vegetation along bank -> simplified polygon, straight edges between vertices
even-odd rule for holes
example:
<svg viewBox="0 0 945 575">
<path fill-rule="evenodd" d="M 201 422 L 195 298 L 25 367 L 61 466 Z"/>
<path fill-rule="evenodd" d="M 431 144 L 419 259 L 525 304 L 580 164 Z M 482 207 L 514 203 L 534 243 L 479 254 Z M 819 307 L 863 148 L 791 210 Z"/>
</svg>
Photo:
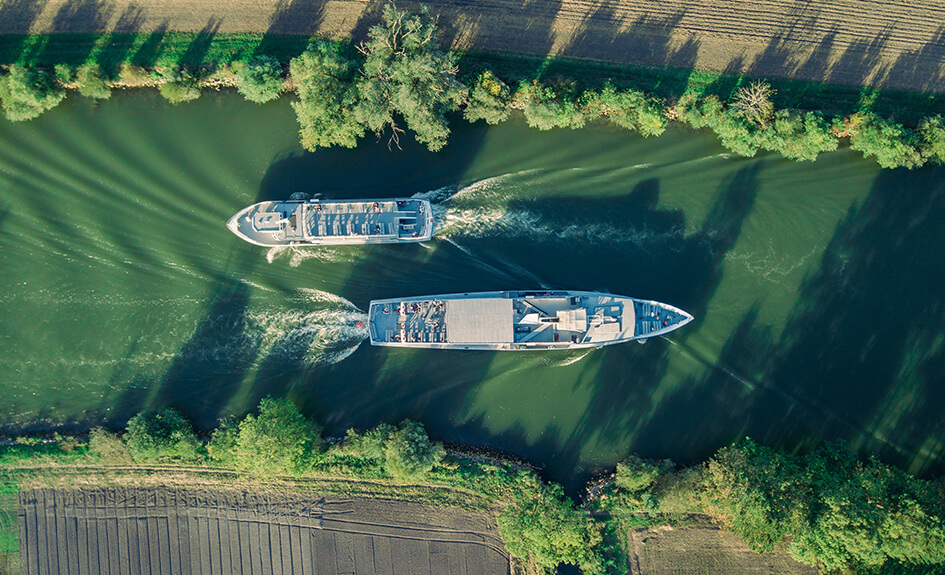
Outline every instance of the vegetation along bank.
<svg viewBox="0 0 945 575">
<path fill-rule="evenodd" d="M 715 132 L 723 146 L 740 156 L 752 156 L 764 149 L 795 160 L 812 160 L 846 142 L 887 169 L 945 163 L 945 105 L 931 96 L 890 91 L 842 89 L 800 81 L 751 79 L 740 75 L 708 74 L 688 70 L 611 67 L 587 62 L 448 52 L 437 43 L 436 21 L 426 10 L 415 14 L 386 5 L 380 23 L 370 29 L 367 41 L 357 44 L 255 34 L 205 35 L 167 32 L 87 34 L 7 35 L 0 37 L 0 103 L 9 121 L 29 120 L 58 105 L 71 90 L 92 99 L 108 99 L 115 88 L 154 87 L 172 103 L 179 104 L 198 98 L 206 88 L 235 87 L 250 101 L 263 104 L 293 90 L 302 146 L 309 150 L 333 146 L 353 147 L 366 133 L 386 134 L 395 145 L 406 129 L 431 150 L 441 149 L 449 139 L 449 119 L 459 113 L 469 122 L 500 123 L 517 111 L 534 129 L 579 128 L 593 121 L 607 121 L 646 137 L 660 135 L 671 121 Z"/>
<path fill-rule="evenodd" d="M 17 550 L 15 495 L 20 489 L 48 485 L 63 488 L 94 485 L 97 478 L 110 485 L 121 484 L 116 477 L 133 476 L 131 484 L 142 485 L 142 481 L 204 486 L 227 481 L 243 488 L 284 486 L 296 490 L 395 499 L 492 512 L 517 571 L 550 574 L 560 562 L 578 566 L 584 574 L 628 573 L 627 544 L 631 531 L 661 525 L 685 525 L 708 520 L 734 532 L 759 553 L 786 547 L 792 558 L 828 573 L 939 573 L 945 566 L 945 481 L 919 479 L 874 460 L 856 461 L 842 445 L 825 444 L 802 456 L 781 452 L 745 440 L 719 451 L 704 465 L 678 469 L 672 462 L 646 460 L 633 456 L 617 466 L 616 473 L 592 486 L 580 507 L 558 485 L 543 482 L 532 468 L 506 460 L 447 451 L 439 442 L 431 441 L 420 424 L 408 420 L 396 425 L 384 424 L 365 432 L 350 430 L 343 439 L 325 440 L 318 424 L 302 415 L 289 400 L 265 398 L 254 415 L 225 420 L 209 436 L 199 437 L 182 414 L 170 408 L 133 417 L 122 434 L 95 428 L 84 441 L 61 437 L 41 443 L 25 440 L 0 450 L 0 555 L 10 562 Z"/>
</svg>

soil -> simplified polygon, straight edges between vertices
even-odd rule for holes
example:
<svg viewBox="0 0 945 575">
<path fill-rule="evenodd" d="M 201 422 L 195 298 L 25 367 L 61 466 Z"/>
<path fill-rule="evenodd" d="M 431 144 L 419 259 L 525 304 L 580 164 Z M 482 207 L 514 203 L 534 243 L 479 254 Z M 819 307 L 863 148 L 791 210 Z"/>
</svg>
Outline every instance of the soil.
<svg viewBox="0 0 945 575">
<path fill-rule="evenodd" d="M 722 573 L 736 575 L 817 575 L 817 569 L 797 562 L 781 547 L 764 554 L 755 553 L 733 533 L 708 525 L 676 528 L 665 526 L 648 529 L 635 530 L 630 533 L 628 554 L 631 575 L 701 575 L 707 573 Z"/>
<path fill-rule="evenodd" d="M 511 566 L 491 515 L 404 501 L 332 496 L 310 496 L 273 492 L 196 488 L 154 487 L 90 487 L 77 489 L 29 489 L 20 492 L 20 544 L 23 573 L 66 573 L 75 572 L 110 573 L 257 573 L 340 574 L 409 573 L 420 575 L 508 574 Z"/>
<path fill-rule="evenodd" d="M 628 64 L 669 66 L 935 92 L 945 91 L 945 0 L 671 0 L 477 0 L 430 0 L 423 2 L 439 15 L 443 39 L 454 48 L 490 52 L 520 52 L 538 55 L 558 55 Z M 384 0 L 9 0 L 0 4 L 0 33 L 136 31 L 169 30 L 214 33 L 316 34 L 341 38 L 362 38 L 377 19 Z M 416 8 L 420 3 L 399 1 L 401 7 Z"/>
</svg>

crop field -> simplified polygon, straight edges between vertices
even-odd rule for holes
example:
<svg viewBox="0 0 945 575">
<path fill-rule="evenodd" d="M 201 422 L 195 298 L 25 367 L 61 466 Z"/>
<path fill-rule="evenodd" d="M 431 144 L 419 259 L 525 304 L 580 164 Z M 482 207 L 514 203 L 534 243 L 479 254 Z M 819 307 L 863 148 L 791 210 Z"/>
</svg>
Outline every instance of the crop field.
<svg viewBox="0 0 945 575">
<path fill-rule="evenodd" d="M 509 573 L 509 560 L 490 516 L 453 509 L 391 500 L 333 497 L 307 497 L 288 494 L 206 489 L 113 487 L 105 488 L 23 490 L 20 495 L 20 544 L 23 573 L 153 573 L 212 573 L 383 574 L 404 573 L 440 575 L 497 574 Z"/>
<path fill-rule="evenodd" d="M 773 573 L 781 575 L 817 575 L 817 569 L 794 561 L 785 550 L 779 549 L 760 555 L 752 550 L 733 533 L 709 526 L 673 528 L 664 526 L 649 529 L 635 530 L 630 534 L 628 555 L 631 575 L 711 575 L 724 573 L 730 575 L 767 575 Z"/>
<path fill-rule="evenodd" d="M 620 63 L 665 66 L 931 92 L 945 92 L 945 0 L 816 0 L 800 3 L 766 0 L 738 2 L 697 0 L 626 2 L 619 0 L 485 0 L 481 1 L 431 0 L 424 2 L 439 16 L 444 39 L 456 49 L 576 57 Z M 378 17 L 383 0 L 117 0 L 109 2 L 94 0 L 12 0 L 0 3 L 0 34 L 113 32 L 122 33 L 180 31 L 198 33 L 205 42 L 217 34 L 313 35 L 362 38 Z M 416 8 L 420 2 L 398 2 L 401 7 Z"/>
</svg>

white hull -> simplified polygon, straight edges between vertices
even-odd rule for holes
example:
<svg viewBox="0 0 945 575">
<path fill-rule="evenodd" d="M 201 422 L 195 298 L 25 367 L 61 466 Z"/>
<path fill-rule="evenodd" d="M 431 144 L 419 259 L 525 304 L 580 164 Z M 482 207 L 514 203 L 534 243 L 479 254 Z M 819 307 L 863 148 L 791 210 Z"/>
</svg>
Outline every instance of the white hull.
<svg viewBox="0 0 945 575">
<path fill-rule="evenodd" d="M 433 231 L 432 209 L 428 200 L 398 199 L 346 201 L 296 200 L 262 202 L 250 206 L 235 214 L 227 223 L 227 227 L 245 241 L 264 247 L 295 246 L 331 246 L 422 242 L 431 239 Z"/>
<path fill-rule="evenodd" d="M 639 341 L 666 334 L 692 321 L 691 315 L 675 307 L 658 302 L 593 292 L 558 290 L 517 291 L 469 293 L 377 300 L 371 302 L 369 313 L 370 338 L 372 345 L 415 348 L 508 351 L 587 349 L 631 341 Z"/>
</svg>

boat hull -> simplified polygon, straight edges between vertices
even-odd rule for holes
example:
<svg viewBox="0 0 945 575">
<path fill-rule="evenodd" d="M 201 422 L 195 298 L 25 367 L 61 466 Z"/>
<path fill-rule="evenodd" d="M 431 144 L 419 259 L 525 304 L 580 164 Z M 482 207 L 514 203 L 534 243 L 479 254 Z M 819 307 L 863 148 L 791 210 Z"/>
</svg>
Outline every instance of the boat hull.
<svg viewBox="0 0 945 575">
<path fill-rule="evenodd" d="M 372 345 L 411 348 L 501 351 L 569 350 L 593 348 L 662 336 L 689 323 L 694 318 L 684 311 L 664 303 L 595 292 L 560 290 L 480 292 L 375 300 L 371 302 L 369 313 L 370 340 Z"/>
<path fill-rule="evenodd" d="M 244 241 L 263 247 L 304 246 L 331 246 L 427 242 L 432 237 L 433 229 L 432 209 L 429 201 L 409 198 L 346 201 L 340 200 L 323 201 L 316 199 L 261 202 L 244 208 L 228 220 L 227 227 Z"/>
</svg>

